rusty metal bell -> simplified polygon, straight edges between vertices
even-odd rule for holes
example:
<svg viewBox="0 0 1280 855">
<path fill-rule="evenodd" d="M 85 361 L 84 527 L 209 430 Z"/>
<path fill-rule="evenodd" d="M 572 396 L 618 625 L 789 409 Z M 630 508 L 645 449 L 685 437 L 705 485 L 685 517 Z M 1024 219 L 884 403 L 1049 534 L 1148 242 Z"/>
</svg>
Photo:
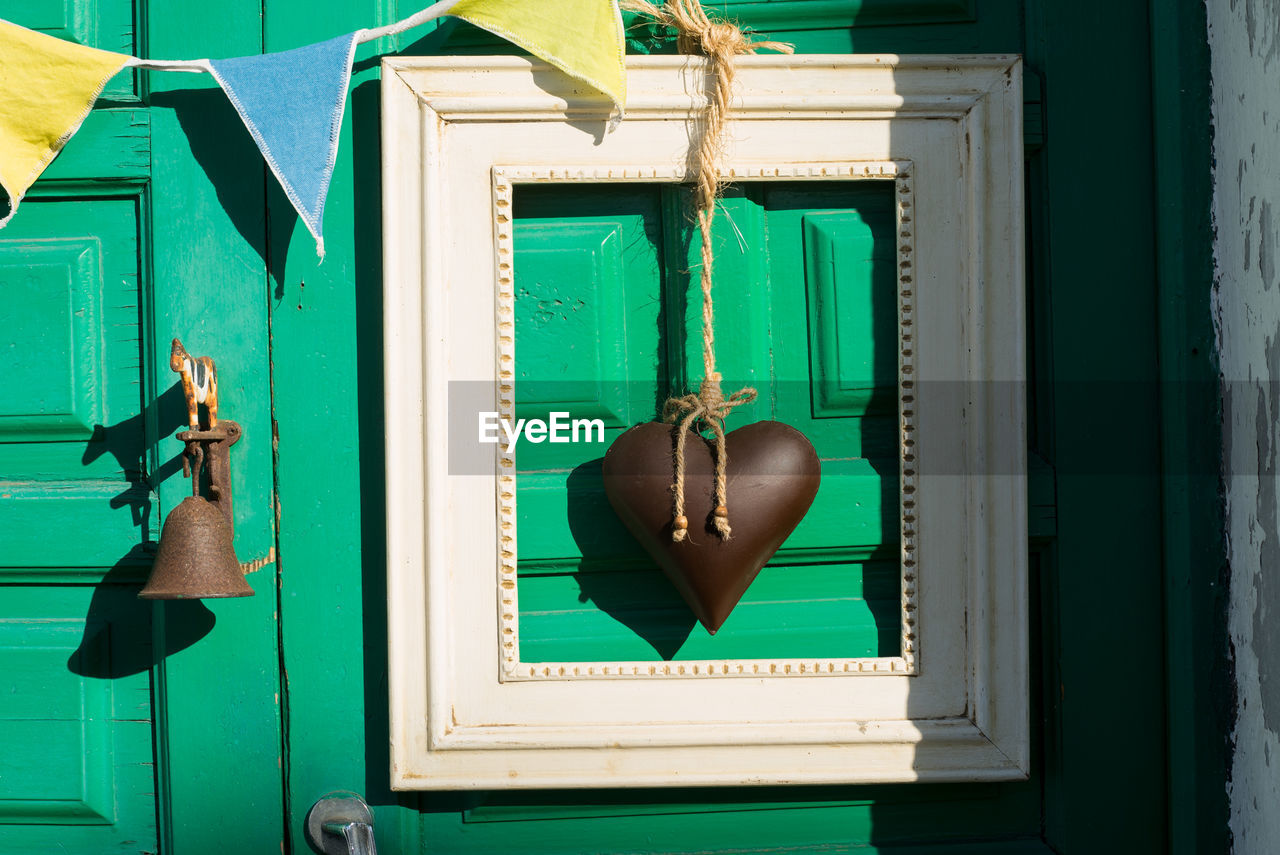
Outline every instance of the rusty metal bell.
<svg viewBox="0 0 1280 855">
<path fill-rule="evenodd" d="M 184 475 L 192 480 L 192 494 L 171 511 L 165 520 L 150 577 L 138 597 L 145 599 L 191 599 L 253 596 L 254 592 L 247 582 L 233 547 L 233 512 L 229 450 L 241 439 L 242 429 L 236 422 L 218 417 L 217 372 L 210 357 L 191 358 L 177 338 L 173 339 L 170 366 L 181 377 L 190 428 L 175 437 L 185 444 L 182 458 Z M 202 471 L 208 473 L 210 501 L 201 495 Z M 198 404 L 204 403 L 208 420 L 200 421 Z"/>
<path fill-rule="evenodd" d="M 192 496 L 184 499 L 166 518 L 151 574 L 139 597 L 146 599 L 190 599 L 252 596 L 254 592 L 247 582 L 232 545 L 232 532 L 222 509 L 202 497 Z"/>
</svg>

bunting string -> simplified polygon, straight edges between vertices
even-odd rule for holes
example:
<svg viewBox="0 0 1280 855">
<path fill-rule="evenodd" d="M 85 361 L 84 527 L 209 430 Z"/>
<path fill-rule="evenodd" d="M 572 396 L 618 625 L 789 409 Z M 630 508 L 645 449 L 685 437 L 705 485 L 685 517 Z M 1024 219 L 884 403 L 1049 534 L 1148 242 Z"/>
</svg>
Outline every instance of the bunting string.
<svg viewBox="0 0 1280 855">
<path fill-rule="evenodd" d="M 446 15 L 460 0 L 440 0 L 429 7 L 399 21 L 381 27 L 357 30 L 355 34 L 356 44 L 364 44 L 383 38 L 394 36 Z M 125 63 L 126 67 L 175 72 L 213 73 L 208 59 L 184 60 L 142 59 L 131 56 Z"/>
<path fill-rule="evenodd" d="M 356 46 L 399 34 L 449 14 L 502 37 L 607 95 L 613 103 L 618 121 L 625 105 L 625 69 L 622 18 L 617 0 L 439 0 L 421 11 L 385 26 L 362 29 L 322 42 L 279 52 L 224 59 L 145 59 L 91 48 L 45 35 L 0 19 L 0 184 L 9 197 L 10 210 L 0 221 L 0 229 L 12 219 L 29 188 L 80 127 L 109 80 L 123 68 L 210 74 L 225 92 L 302 221 L 315 240 L 318 256 L 324 258 L 323 211 L 336 159 Z"/>
</svg>

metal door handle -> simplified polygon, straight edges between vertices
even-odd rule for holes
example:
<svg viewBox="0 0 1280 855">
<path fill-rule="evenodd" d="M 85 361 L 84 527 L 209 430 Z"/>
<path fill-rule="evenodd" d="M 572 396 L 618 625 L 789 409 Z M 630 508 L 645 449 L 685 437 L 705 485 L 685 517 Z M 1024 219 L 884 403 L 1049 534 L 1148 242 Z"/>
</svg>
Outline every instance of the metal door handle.
<svg viewBox="0 0 1280 855">
<path fill-rule="evenodd" d="M 324 827 L 325 832 L 331 833 L 340 831 L 344 837 L 347 848 L 350 855 L 376 855 L 376 845 L 371 825 L 363 822 L 349 822 L 347 823 L 327 823 Z"/>
<path fill-rule="evenodd" d="M 358 794 L 347 792 L 329 793 L 313 805 L 307 817 L 307 838 L 313 849 L 323 855 L 376 855 L 376 845 L 373 830 L 373 815 L 368 806 Z"/>
</svg>

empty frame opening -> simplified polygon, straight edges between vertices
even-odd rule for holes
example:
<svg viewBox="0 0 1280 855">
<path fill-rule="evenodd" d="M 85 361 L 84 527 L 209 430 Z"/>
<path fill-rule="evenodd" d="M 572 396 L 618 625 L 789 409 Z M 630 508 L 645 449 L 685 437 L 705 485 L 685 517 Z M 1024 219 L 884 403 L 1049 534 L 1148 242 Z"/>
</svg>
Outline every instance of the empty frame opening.
<svg viewBox="0 0 1280 855">
<path fill-rule="evenodd" d="M 554 412 L 585 429 L 570 442 L 516 442 L 519 657 L 523 663 L 759 659 L 843 659 L 902 656 L 903 622 L 900 479 L 898 218 L 894 180 L 748 181 L 727 187 L 715 231 L 716 351 L 726 393 L 749 384 L 760 396 L 730 416 L 727 430 L 767 418 L 785 422 L 807 435 L 822 459 L 823 482 L 809 514 L 765 568 L 715 637 L 701 628 L 676 591 L 614 515 L 603 492 L 599 465 L 609 443 L 631 425 L 658 418 L 667 397 L 695 390 L 701 377 L 700 237 L 691 223 L 688 185 L 632 182 L 519 184 L 514 187 L 515 397 L 517 418 L 549 420 Z"/>
</svg>

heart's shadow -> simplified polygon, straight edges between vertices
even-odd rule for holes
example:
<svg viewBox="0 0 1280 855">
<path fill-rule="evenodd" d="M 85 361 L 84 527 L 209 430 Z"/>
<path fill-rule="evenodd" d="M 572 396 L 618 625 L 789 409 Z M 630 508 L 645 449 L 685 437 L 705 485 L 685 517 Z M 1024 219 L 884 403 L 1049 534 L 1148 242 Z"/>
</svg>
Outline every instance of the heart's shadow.
<svg viewBox="0 0 1280 855">
<path fill-rule="evenodd" d="M 605 496 L 601 472 L 602 457 L 576 466 L 567 479 L 569 527 L 582 557 L 574 577 L 580 589 L 579 602 L 591 603 L 641 638 L 664 660 L 673 659 L 689 637 L 697 621 L 677 591 L 614 514 Z"/>
</svg>

